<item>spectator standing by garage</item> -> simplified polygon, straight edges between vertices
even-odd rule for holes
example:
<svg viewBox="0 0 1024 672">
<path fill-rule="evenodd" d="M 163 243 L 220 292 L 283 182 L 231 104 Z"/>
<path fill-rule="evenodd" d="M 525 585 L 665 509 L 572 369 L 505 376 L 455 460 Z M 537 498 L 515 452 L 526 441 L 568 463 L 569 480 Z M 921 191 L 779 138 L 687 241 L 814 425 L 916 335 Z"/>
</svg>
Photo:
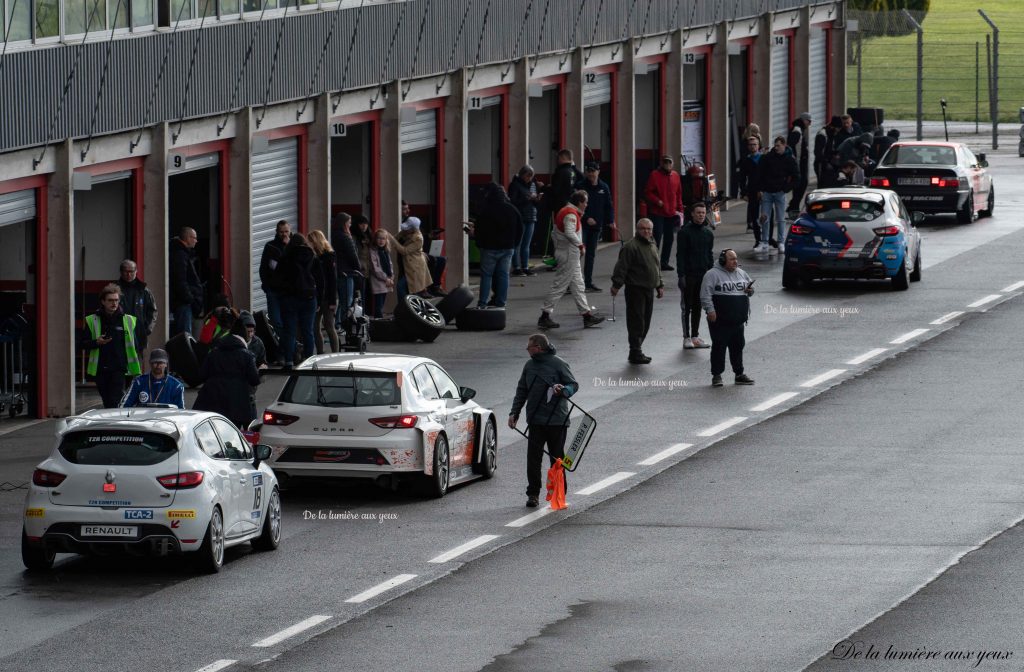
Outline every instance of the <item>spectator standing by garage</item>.
<svg viewBox="0 0 1024 672">
<path fill-rule="evenodd" d="M 698 337 L 701 317 L 700 293 L 703 276 L 713 267 L 714 234 L 707 222 L 707 207 L 702 203 L 696 203 L 691 208 L 687 223 L 680 232 L 678 243 L 677 260 L 678 281 L 681 294 L 682 323 L 684 339 L 683 349 L 704 348 L 710 347 Z"/>
<path fill-rule="evenodd" d="M 539 221 L 543 227 L 556 227 L 558 222 L 553 219 L 562 208 L 568 205 L 571 196 L 575 190 L 575 185 L 584 177 L 575 165 L 572 151 L 564 147 L 556 154 L 556 167 L 551 177 L 551 183 L 543 191 L 543 198 Z M 545 249 L 542 254 L 547 255 L 549 250 Z"/>
<path fill-rule="evenodd" d="M 560 327 L 559 323 L 553 321 L 551 315 L 557 303 L 569 289 L 572 294 L 583 320 L 584 327 L 593 327 L 603 322 L 605 318 L 593 315 L 586 299 L 580 259 L 585 251 L 580 235 L 582 215 L 587 205 L 587 195 L 585 191 L 575 191 L 570 198 L 570 202 L 557 213 L 551 236 L 555 243 L 556 270 L 551 289 L 542 309 L 542 314 L 538 321 L 538 327 L 547 329 Z"/>
<path fill-rule="evenodd" d="M 147 404 L 172 404 L 184 410 L 184 384 L 176 378 L 168 374 L 167 370 L 169 359 L 167 352 L 161 349 L 154 349 L 149 355 L 150 367 L 150 372 L 136 377 L 132 383 L 127 394 L 121 402 L 121 407 L 135 407 Z"/>
<path fill-rule="evenodd" d="M 135 261 L 126 258 L 120 265 L 120 276 L 117 284 L 121 291 L 121 308 L 124 313 L 134 316 L 136 320 L 135 341 L 137 351 L 141 357 L 147 348 L 149 336 L 155 325 L 157 313 L 154 296 L 145 283 L 137 277 L 137 265 Z"/>
<path fill-rule="evenodd" d="M 738 267 L 738 258 L 734 250 L 724 249 L 720 254 L 718 263 L 705 274 L 701 284 L 700 298 L 702 306 L 706 312 L 712 340 L 711 357 L 712 387 L 723 386 L 722 377 L 725 367 L 725 357 L 728 352 L 737 385 L 754 385 L 754 380 L 745 375 L 743 366 L 744 326 L 748 319 L 750 310 L 749 298 L 753 293 L 753 282 L 748 274 Z"/>
<path fill-rule="evenodd" d="M 375 245 L 369 258 L 370 264 L 370 282 L 373 299 L 372 306 L 372 316 L 378 318 L 383 318 L 385 302 L 388 294 L 395 290 L 395 274 L 393 262 L 390 252 L 389 234 L 383 230 L 379 230 L 375 232 Z"/>
<path fill-rule="evenodd" d="M 478 307 L 483 308 L 490 304 L 502 308 L 507 304 L 511 264 L 515 245 L 522 236 L 523 227 L 519 210 L 513 205 L 502 187 L 494 182 L 488 184 L 483 213 L 475 227 L 474 237 L 480 252 L 480 271 L 481 277 L 478 300 Z M 492 284 L 494 291 L 493 300 L 491 296 Z"/>
<path fill-rule="evenodd" d="M 822 172 L 827 162 L 830 158 L 835 148 L 835 141 L 839 130 L 842 126 L 842 119 L 838 116 L 832 116 L 831 120 L 816 133 L 814 143 L 814 161 L 813 166 L 818 182 L 818 187 L 822 188 L 821 180 Z"/>
<path fill-rule="evenodd" d="M 337 287 L 338 299 L 336 308 L 339 319 L 335 320 L 336 325 L 352 304 L 357 279 L 362 277 L 363 270 L 360 263 L 355 241 L 350 230 L 352 218 L 349 214 L 342 212 L 335 215 L 331 239 L 331 247 L 336 251 L 337 267 Z"/>
<path fill-rule="evenodd" d="M 842 165 L 835 181 L 835 186 L 864 186 L 866 181 L 865 172 L 857 162 L 849 160 Z"/>
<path fill-rule="evenodd" d="M 362 215 L 355 215 L 352 220 L 352 235 L 356 246 L 357 254 L 364 277 L 362 287 L 357 287 L 364 299 L 364 308 L 369 304 L 368 298 L 372 295 L 369 280 L 371 270 L 370 263 L 370 257 L 375 245 L 373 232 L 368 218 Z M 337 314 L 336 324 L 340 324 L 343 315 Z"/>
<path fill-rule="evenodd" d="M 661 271 L 674 270 L 669 264 L 675 231 L 680 227 L 679 214 L 683 211 L 681 177 L 673 168 L 674 163 L 671 156 L 663 155 L 659 167 L 649 174 L 644 193 L 648 206 L 648 213 L 654 225 L 654 240 L 660 248 Z"/>
<path fill-rule="evenodd" d="M 268 368 L 268 364 L 265 345 L 260 337 L 255 334 L 256 324 L 254 317 L 250 311 L 241 311 L 238 317 L 238 321 L 245 330 L 243 337 L 247 344 L 247 348 L 254 356 L 256 365 L 258 370 L 262 370 Z"/>
<path fill-rule="evenodd" d="M 844 140 L 837 148 L 840 160 L 839 165 L 841 166 L 847 161 L 852 160 L 862 165 L 864 158 L 869 158 L 870 151 L 873 141 L 873 137 L 871 133 L 865 133 Z"/>
<path fill-rule="evenodd" d="M 244 429 L 257 417 L 255 407 L 250 398 L 250 387 L 258 387 L 260 380 L 253 354 L 248 350 L 246 342 L 240 334 L 235 315 L 227 312 L 220 325 L 224 333 L 215 342 L 211 351 L 201 365 L 200 378 L 203 383 L 192 409 L 220 413 L 239 428 Z M 301 234 L 295 234 L 289 243 L 290 247 Z M 286 307 L 292 300 L 286 300 Z"/>
<path fill-rule="evenodd" d="M 195 256 L 194 249 L 198 239 L 195 230 L 189 227 L 183 227 L 176 238 L 171 240 L 169 254 L 169 295 L 172 313 L 171 336 L 184 331 L 192 334 L 192 323 L 194 318 L 202 315 L 204 307 L 204 296 L 203 287 L 195 266 Z"/>
<path fill-rule="evenodd" d="M 836 133 L 835 144 L 836 148 L 846 140 L 861 135 L 862 131 L 859 125 L 854 121 L 850 115 L 846 114 L 840 116 L 840 127 Z"/>
<path fill-rule="evenodd" d="M 538 507 L 541 482 L 541 465 L 546 447 L 552 466 L 556 459 L 564 457 L 564 446 L 569 420 L 569 406 L 567 399 L 578 391 L 579 386 L 567 362 L 560 358 L 546 336 L 542 334 L 535 334 L 529 337 L 527 348 L 530 358 L 524 366 L 518 382 L 508 421 L 509 428 L 515 429 L 521 412 L 525 406 L 528 431 L 527 462 L 527 507 Z"/>
<path fill-rule="evenodd" d="M 877 164 L 892 145 L 899 141 L 900 133 L 899 129 L 891 129 L 884 135 L 878 134 L 873 140 L 872 148 L 870 154 L 871 159 Z"/>
<path fill-rule="evenodd" d="M 760 220 L 763 228 L 767 226 L 770 246 L 769 254 L 784 252 L 784 244 L 787 228 L 785 212 L 787 192 L 791 191 L 799 176 L 799 168 L 794 158 L 787 153 L 787 141 L 783 136 L 777 136 L 774 141 L 772 150 L 765 153 L 758 163 L 758 183 L 762 198 Z M 773 234 L 771 218 L 774 214 L 777 238 Z"/>
<path fill-rule="evenodd" d="M 747 154 L 741 159 L 738 170 L 739 194 L 747 203 L 746 211 L 747 229 L 753 232 L 755 240 L 754 247 L 755 251 L 767 251 L 767 241 L 762 241 L 762 231 L 760 223 L 760 213 L 761 195 L 758 182 L 758 168 L 760 160 L 763 156 L 760 150 L 760 140 L 756 137 L 752 137 L 747 140 Z"/>
<path fill-rule="evenodd" d="M 290 224 L 285 220 L 281 220 L 276 223 L 275 237 L 264 245 L 259 268 L 261 287 L 266 297 L 267 303 L 267 317 L 278 334 L 282 333 L 281 301 L 286 289 L 283 284 L 278 268 L 291 234 Z"/>
<path fill-rule="evenodd" d="M 309 233 L 309 243 L 315 255 L 316 270 L 313 277 L 317 282 L 317 313 L 314 322 L 314 339 L 317 354 L 324 354 L 323 330 L 327 332 L 331 352 L 339 352 L 339 339 L 335 324 L 335 315 L 339 295 L 337 285 L 337 255 L 322 231 L 314 230 Z"/>
<path fill-rule="evenodd" d="M 538 210 L 541 200 L 540 190 L 544 185 L 535 179 L 534 169 L 529 165 L 524 165 L 509 184 L 508 193 L 511 203 L 519 209 L 523 227 L 523 233 L 516 245 L 512 260 L 512 267 L 511 276 L 532 276 L 537 274 L 529 266 L 531 243 L 538 219 Z"/>
<path fill-rule="evenodd" d="M 804 111 L 793 122 L 787 138 L 787 144 L 795 154 L 799 170 L 799 177 L 794 185 L 788 211 L 795 214 L 800 213 L 801 203 L 809 182 L 810 156 L 810 130 L 812 119 L 810 113 Z"/>
<path fill-rule="evenodd" d="M 584 179 L 577 184 L 577 188 L 586 192 L 588 196 L 587 208 L 583 215 L 582 238 L 585 249 L 583 271 L 585 290 L 589 292 L 598 292 L 602 290 L 593 283 L 593 271 L 598 245 L 605 229 L 615 229 L 614 212 L 611 190 L 607 183 L 600 179 L 600 165 L 595 162 L 589 162 L 585 168 Z"/>
<path fill-rule="evenodd" d="M 111 282 L 100 291 L 100 307 L 92 314 L 86 317 L 81 339 L 82 348 L 87 352 L 86 374 L 94 379 L 105 408 L 117 408 L 124 393 L 126 376 L 137 376 L 142 372 L 135 344 L 136 318 L 123 312 L 121 306 L 120 288 Z"/>
<path fill-rule="evenodd" d="M 419 218 L 410 216 L 401 223 L 399 235 L 396 237 L 385 231 L 389 241 L 400 261 L 401 274 L 397 283 L 398 297 L 401 302 L 408 293 L 416 294 L 424 298 L 432 298 L 427 289 L 432 281 L 426 260 L 426 255 L 423 248 L 423 238 L 420 232 L 421 222 Z"/>
<path fill-rule="evenodd" d="M 315 342 L 313 330 L 317 307 L 316 293 L 317 289 L 315 255 L 302 233 L 295 233 L 291 237 L 281 261 L 282 277 L 288 289 L 282 302 L 283 333 L 281 346 L 284 352 L 284 368 L 291 368 L 296 360 L 296 333 L 302 338 L 303 358 L 311 356 L 315 353 Z"/>
<path fill-rule="evenodd" d="M 651 358 L 643 353 L 642 346 L 650 327 L 655 294 L 659 300 L 664 297 L 664 289 L 660 268 L 660 258 L 653 237 L 653 224 L 650 219 L 642 218 L 637 223 L 635 237 L 620 248 L 618 259 L 613 271 L 611 294 L 616 297 L 621 287 L 625 286 L 625 297 L 629 351 L 628 361 L 633 364 L 650 364 Z"/>
</svg>

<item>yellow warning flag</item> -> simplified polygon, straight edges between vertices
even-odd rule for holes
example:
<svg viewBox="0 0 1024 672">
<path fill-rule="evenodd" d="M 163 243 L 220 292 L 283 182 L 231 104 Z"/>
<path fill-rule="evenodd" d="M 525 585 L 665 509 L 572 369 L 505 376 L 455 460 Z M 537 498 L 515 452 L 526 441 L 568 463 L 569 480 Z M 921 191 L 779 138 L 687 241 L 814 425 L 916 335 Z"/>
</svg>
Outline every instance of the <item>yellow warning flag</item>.
<svg viewBox="0 0 1024 672">
<path fill-rule="evenodd" d="M 551 509 L 555 510 L 559 510 L 567 508 L 565 500 L 565 479 L 562 459 L 558 458 L 548 471 L 546 488 L 547 492 L 546 500 L 550 502 Z"/>
</svg>

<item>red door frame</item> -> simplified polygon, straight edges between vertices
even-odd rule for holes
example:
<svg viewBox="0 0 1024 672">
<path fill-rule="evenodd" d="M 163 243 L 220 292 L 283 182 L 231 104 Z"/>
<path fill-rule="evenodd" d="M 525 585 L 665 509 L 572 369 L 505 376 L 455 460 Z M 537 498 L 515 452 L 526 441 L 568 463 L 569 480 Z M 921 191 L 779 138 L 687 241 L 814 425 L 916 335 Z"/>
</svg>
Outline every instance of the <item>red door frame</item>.
<svg viewBox="0 0 1024 672">
<path fill-rule="evenodd" d="M 218 228 L 218 245 L 220 252 L 222 282 L 230 277 L 231 265 L 230 230 L 231 230 L 229 192 L 230 178 L 230 140 L 222 140 L 175 148 L 174 152 L 187 156 L 197 156 L 218 152 L 219 170 L 218 180 L 219 198 L 219 212 L 220 224 Z"/>
<path fill-rule="evenodd" d="M 337 118 L 347 125 L 353 125 L 365 123 L 371 124 L 369 130 L 371 143 L 370 158 L 370 177 L 371 181 L 370 196 L 370 214 L 371 230 L 375 230 L 379 225 L 381 207 L 380 198 L 381 140 L 380 133 L 382 114 L 380 110 L 341 116 Z"/>
<path fill-rule="evenodd" d="M 509 101 L 510 85 L 501 85 L 493 87 L 470 91 L 467 95 L 471 97 L 482 97 L 501 96 L 499 107 L 499 119 L 500 129 L 499 148 L 501 159 L 499 177 L 500 183 L 504 186 L 509 184 L 510 180 L 508 165 L 509 137 L 509 126 L 508 122 L 509 112 Z"/>
<path fill-rule="evenodd" d="M 287 138 L 298 138 L 297 165 L 298 207 L 298 218 L 297 227 L 299 231 L 305 235 L 308 231 L 308 135 L 309 131 L 307 125 L 297 125 L 293 126 L 278 128 L 255 134 L 268 140 Z"/>
<path fill-rule="evenodd" d="M 36 381 L 35 400 L 36 416 L 42 418 L 47 417 L 46 399 L 47 395 L 48 352 L 46 338 L 49 333 L 47 315 L 48 307 L 47 274 L 48 245 L 47 230 L 48 179 L 45 175 L 15 179 L 0 183 L 0 194 L 4 194 L 34 188 L 36 205 L 35 227 L 35 256 L 33 261 L 35 280 L 35 323 L 36 327 L 35 342 Z"/>
</svg>

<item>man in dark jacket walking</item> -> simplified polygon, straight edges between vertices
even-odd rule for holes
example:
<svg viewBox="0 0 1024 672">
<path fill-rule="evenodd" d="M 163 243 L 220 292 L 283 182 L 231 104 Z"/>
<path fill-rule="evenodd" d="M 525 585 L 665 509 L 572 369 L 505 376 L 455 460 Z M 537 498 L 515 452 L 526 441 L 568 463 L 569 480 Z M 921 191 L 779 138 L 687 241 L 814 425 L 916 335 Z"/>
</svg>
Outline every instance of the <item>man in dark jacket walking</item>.
<svg viewBox="0 0 1024 672">
<path fill-rule="evenodd" d="M 711 227 L 707 225 L 707 209 L 703 203 L 697 203 L 691 207 L 689 220 L 680 232 L 678 241 L 677 264 L 678 281 L 681 294 L 682 323 L 684 338 L 683 349 L 705 348 L 710 347 L 699 338 L 698 334 L 701 317 L 700 302 L 701 283 L 705 274 L 713 265 L 714 234 Z"/>
<path fill-rule="evenodd" d="M 233 313 L 225 311 L 218 322 L 223 334 L 217 340 L 201 366 L 200 377 L 203 383 L 192 409 L 221 413 L 240 429 L 246 429 L 256 416 L 255 406 L 250 399 L 250 387 L 257 387 L 260 382 L 254 356 L 248 349 L 245 340 L 237 334 L 236 319 Z"/>
<path fill-rule="evenodd" d="M 762 230 L 767 227 L 770 245 L 769 254 L 784 253 L 784 241 L 787 230 L 785 209 L 787 192 L 791 191 L 799 176 L 799 168 L 795 160 L 787 151 L 787 140 L 779 135 L 774 141 L 772 150 L 765 153 L 758 164 L 758 182 L 761 193 L 761 219 Z M 777 237 L 772 234 L 771 219 L 774 214 Z"/>
<path fill-rule="evenodd" d="M 123 312 L 136 318 L 135 340 L 136 348 L 141 358 L 148 345 L 148 338 L 155 325 L 157 313 L 154 296 L 145 283 L 137 278 L 137 264 L 133 260 L 125 259 L 120 263 L 120 275 L 117 284 L 121 291 L 121 308 Z"/>
<path fill-rule="evenodd" d="M 525 404 L 528 429 L 527 464 L 527 507 L 538 507 L 541 482 L 541 465 L 545 444 L 552 466 L 557 458 L 564 457 L 564 446 L 569 420 L 569 405 L 566 400 L 578 391 L 579 386 L 567 363 L 556 355 L 556 351 L 544 334 L 535 334 L 529 337 L 527 349 L 531 359 L 525 364 L 519 379 L 507 425 L 514 430 Z"/>
<path fill-rule="evenodd" d="M 803 112 L 792 124 L 787 139 L 787 144 L 795 154 L 799 170 L 799 175 L 794 185 L 788 211 L 792 213 L 798 213 L 801 207 L 800 203 L 807 189 L 809 179 L 810 137 L 811 115 L 807 112 Z"/>
<path fill-rule="evenodd" d="M 660 270 L 660 258 L 653 237 L 654 226 L 650 219 L 642 218 L 637 222 L 636 231 L 637 235 L 620 249 L 618 259 L 613 271 L 611 295 L 616 296 L 620 288 L 625 286 L 625 296 L 629 350 L 628 361 L 633 364 L 650 364 L 651 358 L 643 353 L 642 346 L 649 329 L 652 318 L 655 292 L 659 300 L 664 297 L 664 288 Z"/>
<path fill-rule="evenodd" d="M 750 309 L 749 298 L 753 293 L 753 281 L 747 273 L 738 267 L 738 257 L 733 249 L 724 249 L 720 254 L 718 263 L 705 274 L 701 286 L 700 299 L 707 316 L 712 339 L 711 360 L 712 386 L 721 388 L 727 350 L 735 376 L 735 385 L 754 385 L 754 380 L 745 375 L 742 356 L 745 344 L 744 326 L 748 319 Z"/>
<path fill-rule="evenodd" d="M 520 211 L 513 205 L 502 187 L 493 181 L 487 187 L 487 193 L 483 212 L 476 223 L 474 233 L 475 240 L 480 252 L 480 284 L 478 300 L 478 307 L 483 308 L 489 304 L 503 308 L 507 303 L 512 259 L 516 243 L 522 237 L 523 227 Z M 493 300 L 491 296 L 492 285 L 494 293 Z"/>
<path fill-rule="evenodd" d="M 172 321 L 170 332 L 172 336 L 183 331 L 192 334 L 192 320 L 203 313 L 204 305 L 203 286 L 195 267 L 194 249 L 198 239 L 195 230 L 189 227 L 183 227 L 178 237 L 171 240 L 169 254 L 169 296 L 172 313 Z"/>
<path fill-rule="evenodd" d="M 276 225 L 275 237 L 265 244 L 261 257 L 259 272 L 261 287 L 266 297 L 267 303 L 267 316 L 276 333 L 280 334 L 282 329 L 281 306 L 282 297 L 287 289 L 278 268 L 285 249 L 290 239 L 291 233 L 290 224 L 285 220 L 279 220 Z"/>
<path fill-rule="evenodd" d="M 583 274 L 586 291 L 593 292 L 602 291 L 593 282 L 593 269 L 596 257 L 596 251 L 604 228 L 615 229 L 613 202 L 610 188 L 607 183 L 600 179 L 600 167 L 595 161 L 586 165 L 584 179 L 577 183 L 576 187 L 588 194 L 587 207 L 583 215 L 582 237 L 585 248 Z"/>
</svg>

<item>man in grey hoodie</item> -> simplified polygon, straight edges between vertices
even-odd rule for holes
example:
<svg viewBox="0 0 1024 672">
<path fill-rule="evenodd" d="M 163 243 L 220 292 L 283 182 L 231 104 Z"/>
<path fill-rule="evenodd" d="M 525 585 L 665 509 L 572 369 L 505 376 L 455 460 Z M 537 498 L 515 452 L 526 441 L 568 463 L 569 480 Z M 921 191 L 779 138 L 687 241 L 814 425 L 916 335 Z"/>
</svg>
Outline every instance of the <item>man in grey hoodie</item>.
<svg viewBox="0 0 1024 672">
<path fill-rule="evenodd" d="M 731 365 L 735 375 L 735 385 L 754 385 L 754 380 L 745 375 L 742 357 L 744 345 L 744 327 L 749 315 L 749 298 L 753 293 L 753 281 L 747 273 L 738 267 L 738 258 L 734 250 L 727 248 L 720 253 L 717 265 L 708 270 L 702 281 L 700 295 L 701 304 L 707 315 L 712 342 L 711 357 L 712 386 L 719 387 L 723 386 L 722 377 L 725 367 L 725 355 L 728 350 Z"/>
<path fill-rule="evenodd" d="M 569 420 L 569 403 L 565 400 L 578 391 L 579 386 L 567 363 L 559 357 L 546 336 L 542 334 L 534 334 L 529 337 L 527 348 L 531 358 L 524 366 L 517 388 L 508 420 L 508 426 L 514 429 L 524 405 L 526 409 L 528 433 L 527 476 L 527 507 L 538 507 L 541 482 L 541 466 L 545 443 L 551 464 L 564 455 L 564 446 Z"/>
</svg>

